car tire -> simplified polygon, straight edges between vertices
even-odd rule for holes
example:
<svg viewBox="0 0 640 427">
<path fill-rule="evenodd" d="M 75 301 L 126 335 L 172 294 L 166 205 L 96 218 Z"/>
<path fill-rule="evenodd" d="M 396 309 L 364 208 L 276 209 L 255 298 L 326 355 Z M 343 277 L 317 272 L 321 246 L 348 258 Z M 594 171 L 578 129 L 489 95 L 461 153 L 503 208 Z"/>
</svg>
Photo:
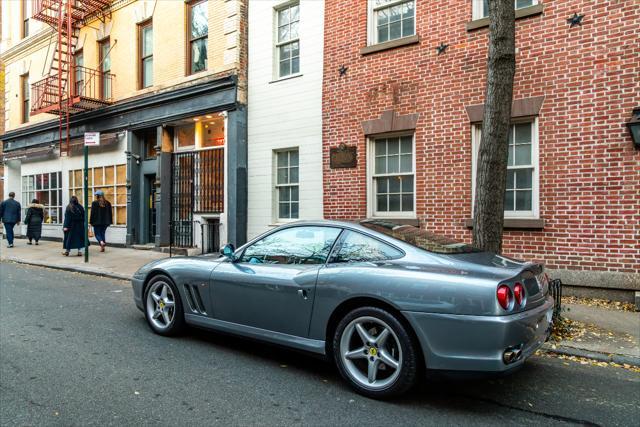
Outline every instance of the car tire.
<svg viewBox="0 0 640 427">
<path fill-rule="evenodd" d="M 184 319 L 184 312 L 179 293 L 173 281 L 167 275 L 157 275 L 151 279 L 145 288 L 144 296 L 143 300 L 145 317 L 149 326 L 155 333 L 165 336 L 175 336 L 181 334 L 184 330 L 186 326 Z"/>
<path fill-rule="evenodd" d="M 407 329 L 397 317 L 384 309 L 373 307 L 363 307 L 351 311 L 341 319 L 335 331 L 332 343 L 334 360 L 341 374 L 357 392 L 368 397 L 379 399 L 385 399 L 402 395 L 415 385 L 418 376 L 420 356 L 417 345 Z"/>
</svg>

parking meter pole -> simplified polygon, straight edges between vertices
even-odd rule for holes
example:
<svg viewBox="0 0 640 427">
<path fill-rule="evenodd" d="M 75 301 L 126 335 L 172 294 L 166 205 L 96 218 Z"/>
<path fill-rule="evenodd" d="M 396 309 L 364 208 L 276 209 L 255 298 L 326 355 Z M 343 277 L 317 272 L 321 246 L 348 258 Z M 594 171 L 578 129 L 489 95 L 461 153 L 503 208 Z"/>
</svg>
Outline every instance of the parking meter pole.
<svg viewBox="0 0 640 427">
<path fill-rule="evenodd" d="M 88 183 L 88 146 L 84 144 L 84 168 L 83 172 L 84 192 L 84 207 L 85 211 L 84 220 L 84 245 L 85 249 L 84 256 L 84 261 L 86 264 L 89 260 L 89 246 L 88 225 L 89 227 L 88 218 L 89 214 L 88 207 L 89 192 Z"/>
</svg>

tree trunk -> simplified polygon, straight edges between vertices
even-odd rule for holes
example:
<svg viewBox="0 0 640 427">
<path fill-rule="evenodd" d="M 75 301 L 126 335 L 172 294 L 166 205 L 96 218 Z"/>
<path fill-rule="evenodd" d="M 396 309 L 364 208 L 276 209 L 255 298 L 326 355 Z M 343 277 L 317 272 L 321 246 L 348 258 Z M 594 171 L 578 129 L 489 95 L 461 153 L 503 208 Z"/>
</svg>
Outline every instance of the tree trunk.
<svg viewBox="0 0 640 427">
<path fill-rule="evenodd" d="M 481 139 L 477 163 L 476 188 L 475 192 L 473 242 L 478 248 L 497 253 L 501 253 L 504 216 L 504 200 L 506 188 L 506 178 L 508 155 L 508 148 L 515 67 L 515 13 L 513 0 L 489 0 L 489 45 L 487 75 L 487 81 Z"/>
</svg>

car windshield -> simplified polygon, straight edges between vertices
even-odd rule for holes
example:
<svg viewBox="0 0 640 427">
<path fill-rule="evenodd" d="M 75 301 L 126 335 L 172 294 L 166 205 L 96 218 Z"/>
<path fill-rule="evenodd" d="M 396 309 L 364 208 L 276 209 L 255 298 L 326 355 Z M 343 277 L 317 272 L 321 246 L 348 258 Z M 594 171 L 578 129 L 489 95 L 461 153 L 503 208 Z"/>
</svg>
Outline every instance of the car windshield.
<svg viewBox="0 0 640 427">
<path fill-rule="evenodd" d="M 370 229 L 384 234 L 425 250 L 436 253 L 447 254 L 456 254 L 476 252 L 481 252 L 481 250 L 473 246 L 444 237 L 427 231 L 411 225 L 404 225 L 385 220 L 362 220 L 359 224 Z"/>
</svg>

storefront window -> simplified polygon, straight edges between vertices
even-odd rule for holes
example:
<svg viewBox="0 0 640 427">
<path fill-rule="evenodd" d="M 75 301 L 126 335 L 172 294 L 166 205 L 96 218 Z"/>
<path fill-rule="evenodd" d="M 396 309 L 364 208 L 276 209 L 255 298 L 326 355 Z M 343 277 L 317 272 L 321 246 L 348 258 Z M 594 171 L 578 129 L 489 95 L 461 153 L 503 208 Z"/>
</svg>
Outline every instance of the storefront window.
<svg viewBox="0 0 640 427">
<path fill-rule="evenodd" d="M 126 164 L 90 168 L 88 172 L 88 180 L 90 197 L 93 201 L 95 191 L 100 190 L 104 191 L 104 197 L 112 204 L 113 210 L 113 219 L 115 225 L 126 225 L 127 205 L 126 178 Z M 69 196 L 75 195 L 82 204 L 84 192 L 82 183 L 83 170 L 77 170 L 69 171 Z"/>
<path fill-rule="evenodd" d="M 45 216 L 44 220 L 46 224 L 59 224 L 62 222 L 61 209 L 61 200 L 62 196 L 61 181 L 61 172 L 48 173 L 25 176 L 22 177 L 22 196 L 23 218 L 30 204 L 33 199 L 37 199 L 40 204 L 44 205 L 45 209 Z"/>
<path fill-rule="evenodd" d="M 187 148 L 191 148 L 195 147 L 195 127 L 192 123 L 187 125 L 178 126 L 175 128 L 176 142 L 176 149 L 178 150 Z"/>
</svg>

